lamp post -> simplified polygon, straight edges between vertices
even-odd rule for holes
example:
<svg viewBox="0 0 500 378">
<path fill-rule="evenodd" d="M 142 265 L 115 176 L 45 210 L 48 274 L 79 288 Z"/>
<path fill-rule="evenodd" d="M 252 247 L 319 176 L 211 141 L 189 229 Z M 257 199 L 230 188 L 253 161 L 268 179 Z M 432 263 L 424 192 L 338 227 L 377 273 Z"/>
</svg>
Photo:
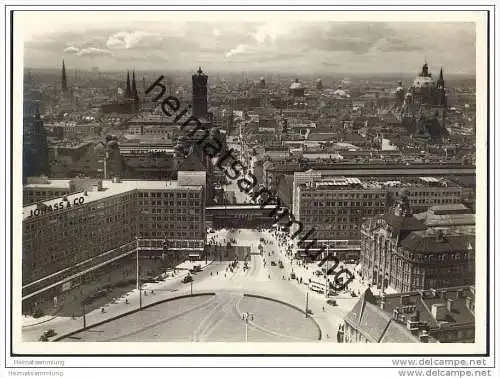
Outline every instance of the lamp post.
<svg viewBox="0 0 500 378">
<path fill-rule="evenodd" d="M 306 298 L 305 313 L 306 313 L 305 316 L 307 319 L 308 315 L 308 292 L 306 292 Z"/>
<path fill-rule="evenodd" d="M 190 294 L 192 297 L 193 293 L 193 280 L 191 280 L 190 283 Z"/>
<path fill-rule="evenodd" d="M 83 318 L 83 329 L 87 328 L 86 327 L 86 322 L 85 305 L 85 298 L 82 302 L 82 306 Z"/>
<path fill-rule="evenodd" d="M 142 309 L 142 289 L 140 284 L 139 287 L 139 308 Z"/>
<path fill-rule="evenodd" d="M 254 315 L 250 313 L 246 312 L 242 314 L 242 318 L 245 323 L 245 342 L 248 342 L 248 323 L 251 319 L 252 322 L 254 318 Z"/>
<path fill-rule="evenodd" d="M 139 293 L 139 307 L 141 310 L 142 306 L 142 293 L 139 275 L 139 238 L 140 237 L 136 236 L 136 288 L 138 289 Z"/>
<path fill-rule="evenodd" d="M 139 288 L 139 238 L 140 237 L 136 236 L 136 287 L 139 291 L 140 286 Z"/>
</svg>

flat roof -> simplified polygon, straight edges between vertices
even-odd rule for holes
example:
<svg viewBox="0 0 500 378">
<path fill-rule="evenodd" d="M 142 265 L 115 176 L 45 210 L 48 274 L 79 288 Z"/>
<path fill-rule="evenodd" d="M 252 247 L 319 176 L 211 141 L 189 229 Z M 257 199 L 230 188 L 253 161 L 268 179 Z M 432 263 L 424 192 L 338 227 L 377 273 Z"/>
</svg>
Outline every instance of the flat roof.
<svg viewBox="0 0 500 378">
<path fill-rule="evenodd" d="M 135 181 L 124 180 L 118 183 L 115 183 L 110 180 L 102 180 L 102 191 L 87 191 L 87 195 L 85 197 L 83 191 L 65 196 L 67 200 L 64 205 L 64 210 L 69 202 L 71 210 L 73 207 L 73 202 L 81 197 L 84 197 L 84 203 L 81 205 L 110 197 L 126 193 L 135 190 L 174 190 L 179 189 L 191 191 L 200 191 L 203 187 L 200 185 L 191 185 L 187 186 L 179 185 L 177 181 L 149 181 L 139 180 Z M 23 220 L 30 218 L 31 212 L 37 209 L 37 203 L 23 207 Z M 54 207 L 54 205 L 64 201 L 62 196 L 57 198 L 38 202 L 48 206 Z M 51 214 L 53 212 L 48 212 L 39 216 Z M 79 204 L 74 206 L 78 208 Z"/>
<path fill-rule="evenodd" d="M 69 189 L 70 183 L 71 183 L 71 179 L 52 179 L 45 183 L 33 183 L 24 185 L 23 188 L 37 188 L 42 189 L 46 188 L 61 189 Z"/>
</svg>

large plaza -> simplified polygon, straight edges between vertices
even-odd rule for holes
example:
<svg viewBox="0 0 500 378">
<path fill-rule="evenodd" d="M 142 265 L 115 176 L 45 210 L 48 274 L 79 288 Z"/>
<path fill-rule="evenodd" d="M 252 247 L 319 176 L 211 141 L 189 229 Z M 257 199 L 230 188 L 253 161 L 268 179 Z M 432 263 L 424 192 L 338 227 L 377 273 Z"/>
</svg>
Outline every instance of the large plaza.
<svg viewBox="0 0 500 378">
<path fill-rule="evenodd" d="M 53 329 L 57 338 L 70 334 L 64 341 L 181 341 L 190 342 L 213 341 L 312 341 L 320 339 L 329 342 L 335 342 L 338 326 L 357 300 L 348 292 L 340 292 L 335 296 L 336 306 L 327 303 L 328 298 L 324 294 L 309 290 L 308 280 L 317 269 L 316 264 L 303 264 L 292 258 L 288 252 L 288 240 L 275 230 L 223 229 L 209 234 L 209 239 L 224 246 L 228 242 L 238 246 L 249 247 L 250 254 L 245 268 L 243 259 L 231 267 L 232 260 L 188 262 L 178 265 L 174 273 L 171 268 L 161 274 L 162 279 L 141 285 L 141 298 L 136 287 L 129 287 L 119 293 L 111 292 L 99 300 L 99 305 L 86 309 L 85 320 L 86 330 L 81 332 L 84 320 L 77 304 L 71 300 L 61 304 L 58 313 L 38 319 L 24 317 L 23 338 L 27 341 L 36 341 L 46 330 Z M 349 288 L 355 292 L 364 288 L 357 275 Z M 200 264 L 203 270 L 192 274 L 188 271 L 196 264 Z M 246 322 L 243 318 L 246 312 L 254 319 Z M 128 312 L 132 313 L 115 320 L 109 320 Z M 187 274 L 193 278 L 192 282 L 186 282 Z M 140 306 L 146 307 L 139 311 L 132 312 Z M 297 279 L 290 279 L 292 271 Z M 305 317 L 306 305 L 309 313 Z M 172 301 L 165 300 L 183 297 Z"/>
</svg>

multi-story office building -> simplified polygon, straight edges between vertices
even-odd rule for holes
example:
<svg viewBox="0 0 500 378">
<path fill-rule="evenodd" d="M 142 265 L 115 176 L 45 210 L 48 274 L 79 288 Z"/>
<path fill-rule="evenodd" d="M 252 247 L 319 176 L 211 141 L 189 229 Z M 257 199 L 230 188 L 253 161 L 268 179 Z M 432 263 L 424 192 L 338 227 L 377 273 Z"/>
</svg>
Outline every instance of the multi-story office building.
<svg viewBox="0 0 500 378">
<path fill-rule="evenodd" d="M 350 343 L 357 343 L 361 342 L 370 343 L 473 343 L 475 339 L 475 288 L 471 286 L 459 286 L 459 287 L 386 295 L 375 297 L 369 288 L 365 292 L 344 319 L 344 324 L 340 327 L 338 340 Z"/>
<path fill-rule="evenodd" d="M 408 198 L 403 197 L 400 202 L 387 214 L 371 219 L 362 224 L 361 229 L 360 261 L 362 277 L 383 290 L 390 289 L 402 292 L 407 291 L 434 289 L 475 283 L 475 226 L 469 224 L 445 225 L 449 220 L 438 220 L 430 220 L 429 225 L 425 224 L 425 219 L 420 220 L 412 215 Z M 465 221 L 470 224 L 470 219 Z"/>
<path fill-rule="evenodd" d="M 360 226 L 364 218 L 384 213 L 389 206 L 400 197 L 402 188 L 407 192 L 411 206 L 417 209 L 424 210 L 433 205 L 448 204 L 453 204 L 461 202 L 461 188 L 445 180 L 432 177 L 403 178 L 399 181 L 381 181 L 344 177 L 330 176 L 318 171 L 298 172 L 294 173 L 293 190 L 293 213 L 296 219 L 309 228 L 315 228 L 316 232 L 310 237 L 318 239 L 319 244 L 335 250 L 341 240 L 345 246 L 343 250 L 354 258 L 359 252 Z"/>
<path fill-rule="evenodd" d="M 140 241 L 140 250 L 146 250 L 150 253 L 164 253 L 164 242 L 167 241 L 169 253 L 174 255 L 174 260 L 180 261 L 189 255 L 202 253 L 205 241 L 205 173 L 190 172 L 185 178 L 181 173 L 179 181 L 146 181 L 96 180 L 91 190 L 72 194 L 40 203 L 24 207 L 23 212 L 23 297 L 50 286 L 57 290 L 72 275 L 78 275 L 85 271 L 123 257 L 135 251 L 136 246 L 135 242 L 136 236 Z"/>
<path fill-rule="evenodd" d="M 27 184 L 23 186 L 23 203 L 25 206 L 36 202 L 43 201 L 53 198 L 60 197 L 70 194 L 72 190 L 71 180 L 65 180 L 61 179 L 57 180 L 50 180 L 46 177 L 31 177 L 27 178 Z"/>
</svg>

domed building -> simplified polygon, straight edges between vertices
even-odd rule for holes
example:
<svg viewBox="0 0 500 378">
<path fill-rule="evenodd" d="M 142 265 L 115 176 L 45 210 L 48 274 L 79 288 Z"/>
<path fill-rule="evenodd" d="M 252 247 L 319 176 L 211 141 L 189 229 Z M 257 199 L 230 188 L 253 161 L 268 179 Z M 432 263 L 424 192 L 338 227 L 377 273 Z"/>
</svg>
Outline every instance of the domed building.
<svg viewBox="0 0 500 378">
<path fill-rule="evenodd" d="M 447 98 L 444 85 L 443 70 L 441 69 L 438 81 L 434 80 L 426 62 L 417 77 L 414 80 L 404 97 L 401 113 L 402 122 L 411 134 L 438 139 L 448 134 L 445 125 L 446 120 Z M 401 91 L 398 91 L 399 95 L 401 96 Z"/>
<path fill-rule="evenodd" d="M 305 89 L 303 84 L 300 81 L 299 83 L 299 79 L 295 79 L 295 81 L 290 85 L 289 92 L 293 97 L 304 97 L 305 93 Z"/>
<path fill-rule="evenodd" d="M 333 94 L 335 98 L 340 99 L 350 98 L 350 94 L 347 91 L 343 89 L 342 85 L 339 85 Z"/>
<path fill-rule="evenodd" d="M 322 82 L 320 78 L 319 77 L 316 81 L 316 89 L 319 90 L 323 90 L 323 86 Z"/>
</svg>

